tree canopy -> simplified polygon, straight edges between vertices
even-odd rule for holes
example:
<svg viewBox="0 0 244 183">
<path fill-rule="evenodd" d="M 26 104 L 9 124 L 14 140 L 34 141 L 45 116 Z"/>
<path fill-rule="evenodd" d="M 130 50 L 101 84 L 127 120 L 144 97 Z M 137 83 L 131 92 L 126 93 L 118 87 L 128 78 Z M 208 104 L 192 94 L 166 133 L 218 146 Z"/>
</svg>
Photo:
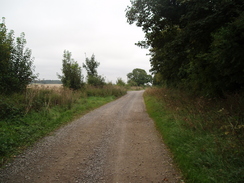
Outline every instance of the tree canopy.
<svg viewBox="0 0 244 183">
<path fill-rule="evenodd" d="M 127 20 L 129 24 L 136 23 L 137 26 L 141 27 L 145 34 L 145 40 L 136 44 L 144 48 L 149 48 L 151 57 L 150 61 L 152 66 L 151 71 L 155 74 L 160 74 L 161 82 L 169 86 L 183 87 L 202 94 L 209 95 L 220 95 L 226 92 L 234 92 L 242 90 L 244 86 L 244 64 L 243 60 L 244 56 L 243 48 L 244 38 L 244 5 L 242 0 L 213 0 L 209 1 L 195 0 L 131 0 L 131 6 L 127 8 L 126 13 Z"/>
<path fill-rule="evenodd" d="M 72 53 L 66 50 L 64 50 L 63 58 L 62 63 L 63 61 L 63 67 L 62 69 L 63 75 L 58 75 L 62 82 L 64 86 L 72 89 L 76 90 L 81 88 L 83 83 L 83 77 L 81 72 L 81 68 L 77 62 L 72 57 L 71 59 Z"/>
<path fill-rule="evenodd" d="M 126 84 L 123 80 L 122 78 L 117 78 L 116 83 L 116 85 L 121 86 L 126 86 Z"/>
<path fill-rule="evenodd" d="M 95 56 L 94 53 L 91 57 L 91 59 L 87 58 L 86 59 L 84 64 L 83 62 L 83 68 L 85 68 L 87 72 L 88 76 L 97 76 L 98 72 L 97 73 L 97 69 L 100 64 L 99 62 L 95 60 Z"/>
<path fill-rule="evenodd" d="M 84 64 L 83 62 L 83 68 L 85 68 L 87 72 L 87 83 L 94 86 L 103 86 L 105 84 L 105 80 L 102 76 L 98 75 L 97 69 L 100 64 L 101 63 L 95 60 L 95 55 L 93 54 L 90 59 L 88 58 L 87 57 Z"/>
<path fill-rule="evenodd" d="M 26 89 L 27 85 L 31 83 L 36 77 L 34 73 L 34 68 L 33 64 L 34 58 L 31 57 L 31 50 L 25 47 L 26 43 L 25 34 L 21 33 L 20 37 L 17 37 L 15 42 L 14 31 L 12 30 L 8 32 L 3 17 L 3 21 L 0 25 L 0 93 L 8 94 L 15 92 L 20 92 Z"/>
<path fill-rule="evenodd" d="M 129 84 L 137 86 L 143 86 L 148 83 L 151 83 L 152 79 L 152 76 L 151 75 L 147 75 L 146 71 L 142 69 L 137 68 L 135 69 L 130 73 L 127 74 L 128 82 Z"/>
</svg>

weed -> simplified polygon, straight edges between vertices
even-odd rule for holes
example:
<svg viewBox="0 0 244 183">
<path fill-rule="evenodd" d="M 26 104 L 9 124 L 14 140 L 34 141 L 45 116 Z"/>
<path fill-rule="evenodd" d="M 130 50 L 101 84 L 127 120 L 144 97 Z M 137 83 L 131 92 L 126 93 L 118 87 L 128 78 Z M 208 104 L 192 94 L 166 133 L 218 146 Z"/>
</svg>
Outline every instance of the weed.
<svg viewBox="0 0 244 183">
<path fill-rule="evenodd" d="M 103 88 L 95 88 L 89 87 L 84 90 L 76 91 L 61 87 L 56 88 L 40 87 L 35 86 L 27 88 L 26 92 L 21 94 L 15 94 L 7 96 L 0 96 L 0 157 L 1 161 L 0 164 L 3 165 L 12 157 L 19 153 L 24 149 L 35 142 L 35 141 L 68 122 L 95 108 L 113 100 L 117 97 L 124 95 L 127 91 L 122 88 L 113 86 L 107 86 Z"/>
<path fill-rule="evenodd" d="M 211 99 L 202 97 L 192 96 L 182 91 L 163 88 L 152 88 L 146 90 L 145 95 L 144 94 L 148 112 L 155 121 L 158 128 L 161 132 L 166 143 L 170 148 L 174 155 L 176 161 L 179 165 L 188 183 L 189 182 L 242 182 L 244 178 L 243 174 L 244 170 L 244 150 L 243 141 L 244 137 L 243 118 L 243 110 L 244 104 L 243 95 L 239 94 L 230 96 L 226 95 L 225 99 Z"/>
</svg>

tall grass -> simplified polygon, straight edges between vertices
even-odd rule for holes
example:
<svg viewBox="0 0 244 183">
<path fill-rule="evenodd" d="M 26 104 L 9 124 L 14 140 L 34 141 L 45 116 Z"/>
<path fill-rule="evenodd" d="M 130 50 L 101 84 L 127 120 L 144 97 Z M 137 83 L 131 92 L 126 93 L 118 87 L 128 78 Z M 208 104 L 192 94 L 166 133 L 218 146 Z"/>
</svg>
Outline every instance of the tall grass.
<svg viewBox="0 0 244 183">
<path fill-rule="evenodd" d="M 127 91 L 125 87 L 121 86 L 111 85 L 113 84 L 107 84 L 109 85 L 105 85 L 101 87 L 96 87 L 89 85 L 86 86 L 85 92 L 87 96 L 104 96 L 102 97 L 108 96 L 112 96 L 119 97 L 125 94 L 126 94 Z"/>
<path fill-rule="evenodd" d="M 8 160 L 13 157 L 38 139 L 49 133 L 53 130 L 81 115 L 95 108 L 113 100 L 117 97 L 121 96 L 127 92 L 123 88 L 119 88 L 115 86 L 109 86 L 101 88 L 88 87 L 79 91 L 75 91 L 61 87 L 46 87 L 44 86 L 40 87 L 36 86 L 27 88 L 26 92 L 21 94 L 5 95 L 6 96 L 0 95 L 0 161 L 1 159 L 0 165 L 3 165 Z"/>
<path fill-rule="evenodd" d="M 226 95 L 224 99 L 214 99 L 192 96 L 182 91 L 162 88 L 152 88 L 145 91 L 145 99 L 148 111 L 153 119 L 154 119 L 158 128 L 161 132 L 165 141 L 173 153 L 176 160 L 182 170 L 187 182 L 243 182 L 244 178 L 244 112 L 244 94 Z"/>
</svg>

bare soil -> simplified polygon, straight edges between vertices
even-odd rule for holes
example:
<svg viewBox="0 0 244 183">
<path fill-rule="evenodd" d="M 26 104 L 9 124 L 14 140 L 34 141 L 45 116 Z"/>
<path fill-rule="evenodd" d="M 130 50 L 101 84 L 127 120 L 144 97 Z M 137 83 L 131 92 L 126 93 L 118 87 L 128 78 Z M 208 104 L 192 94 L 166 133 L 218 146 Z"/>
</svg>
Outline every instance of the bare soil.
<svg viewBox="0 0 244 183">
<path fill-rule="evenodd" d="M 110 183 L 145 183 L 152 183 L 165 182 L 176 183 L 181 181 L 181 175 L 174 165 L 171 157 L 158 132 L 155 128 L 154 123 L 149 117 L 146 111 L 142 95 L 144 91 L 131 91 L 126 95 L 87 114 L 81 118 L 68 124 L 41 140 L 16 158 L 12 163 L 8 164 L 6 168 L 0 170 L 0 182 L 9 183 L 24 183 L 74 183 L 78 182 L 83 183 L 103 182 Z"/>
</svg>

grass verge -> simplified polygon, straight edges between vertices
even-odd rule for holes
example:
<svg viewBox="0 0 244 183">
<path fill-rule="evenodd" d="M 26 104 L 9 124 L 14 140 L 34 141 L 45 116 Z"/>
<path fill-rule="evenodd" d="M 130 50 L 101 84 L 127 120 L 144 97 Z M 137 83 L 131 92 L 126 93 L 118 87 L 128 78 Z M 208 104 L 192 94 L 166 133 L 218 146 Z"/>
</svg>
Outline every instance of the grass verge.
<svg viewBox="0 0 244 183">
<path fill-rule="evenodd" d="M 241 111 L 243 106 L 240 95 L 239 97 L 237 106 L 232 97 L 232 103 L 230 109 L 227 108 L 228 99 L 223 100 L 225 101 L 219 99 L 214 101 L 207 99 L 189 96 L 181 92 L 165 89 L 154 89 L 147 89 L 144 95 L 147 110 L 149 114 L 155 122 L 158 129 L 161 133 L 165 142 L 170 149 L 174 156 L 174 159 L 179 166 L 185 178 L 185 181 L 189 183 L 203 183 L 214 182 L 219 183 L 234 182 L 236 183 L 244 181 L 244 158 L 243 135 L 243 119 Z"/>
<path fill-rule="evenodd" d="M 124 95 L 126 91 L 117 87 L 108 86 L 104 89 L 104 93 L 101 88 L 91 88 L 81 91 L 74 91 L 64 88 L 55 89 L 35 88 L 28 89 L 24 94 L 16 94 L 9 96 L 0 96 L 0 161 L 1 159 L 0 166 L 2 167 L 10 160 L 29 146 L 33 144 L 34 142 L 48 134 L 54 130 L 96 108 L 114 100 L 118 97 Z"/>
</svg>

